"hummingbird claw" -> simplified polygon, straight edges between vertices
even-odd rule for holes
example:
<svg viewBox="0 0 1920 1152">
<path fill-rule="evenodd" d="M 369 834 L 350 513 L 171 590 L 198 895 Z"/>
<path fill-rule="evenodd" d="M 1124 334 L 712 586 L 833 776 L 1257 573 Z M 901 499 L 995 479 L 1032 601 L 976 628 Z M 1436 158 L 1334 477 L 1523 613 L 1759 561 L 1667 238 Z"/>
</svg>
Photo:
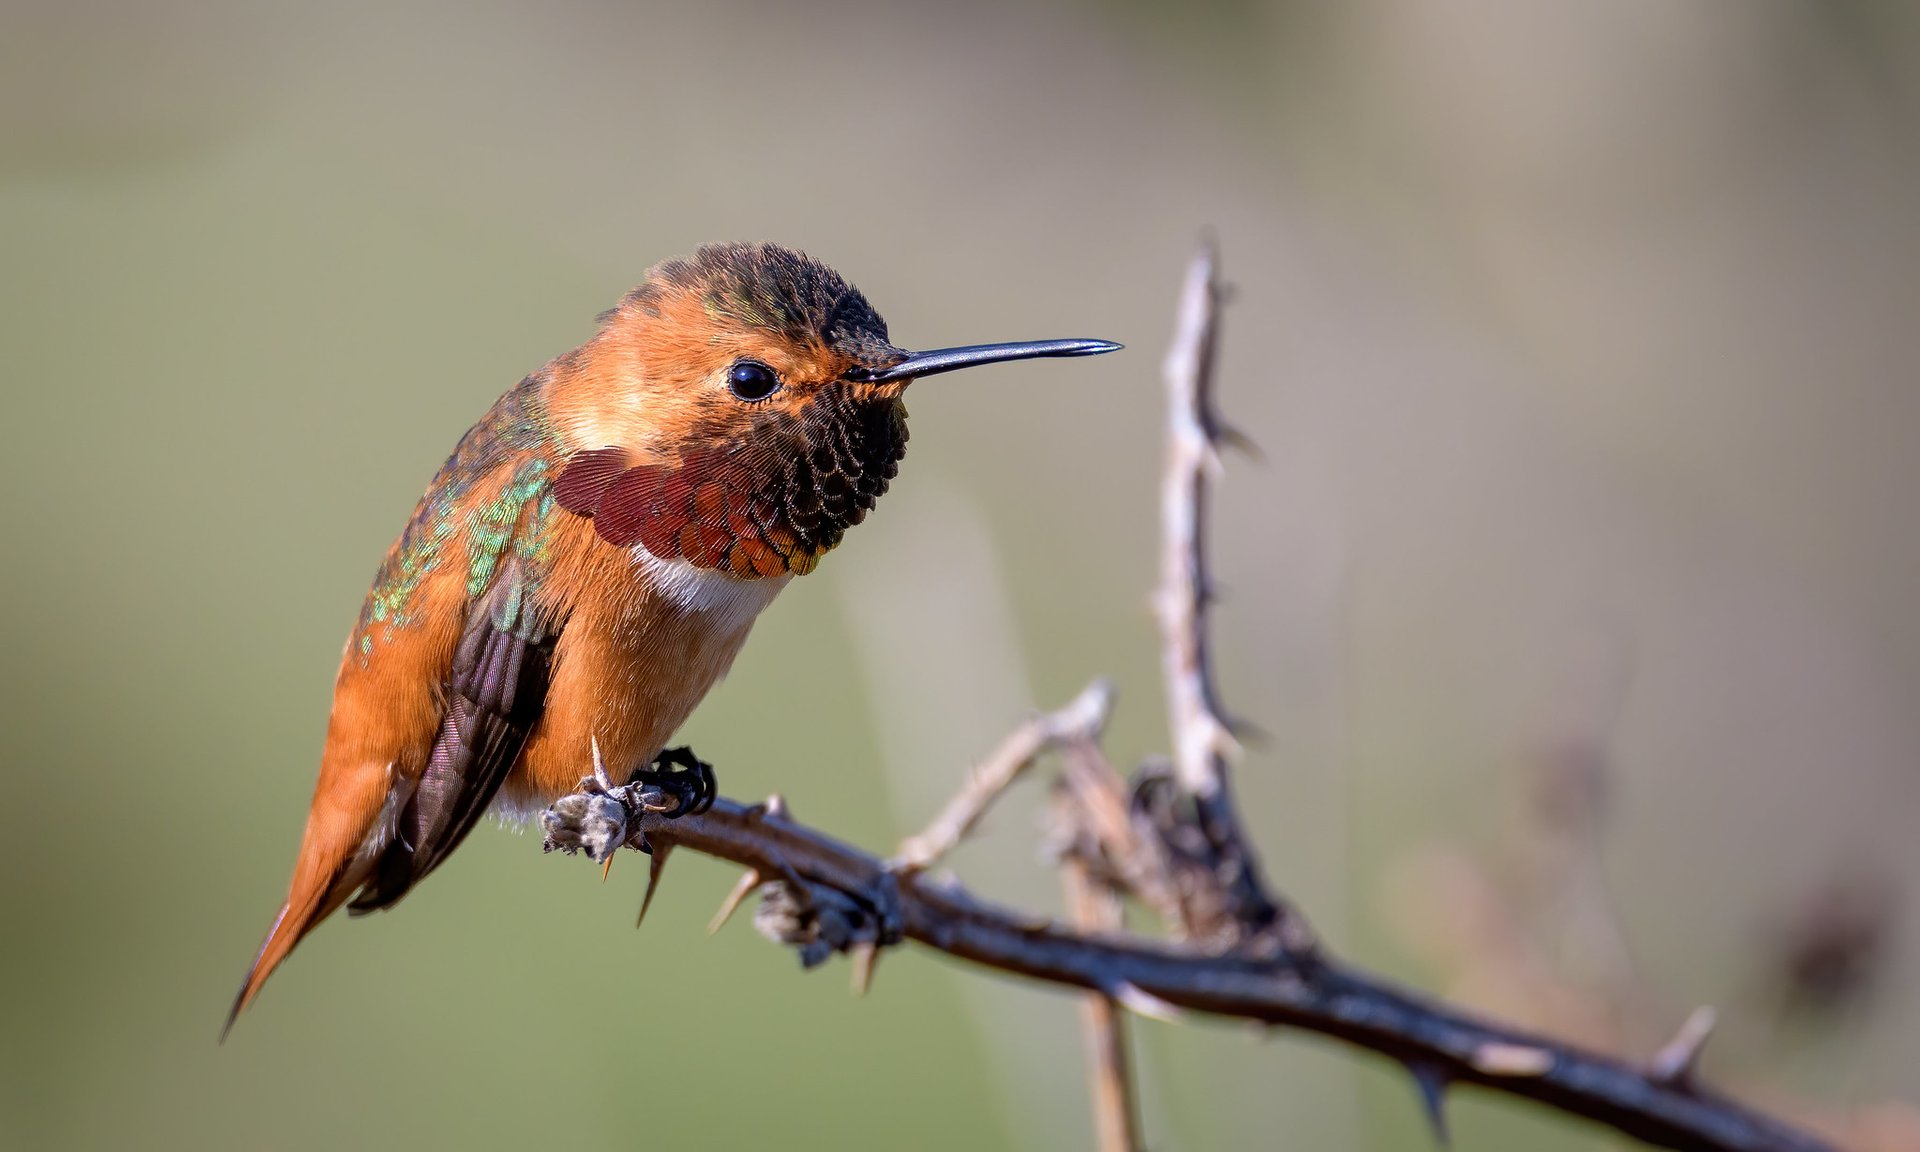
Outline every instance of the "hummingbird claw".
<svg viewBox="0 0 1920 1152">
<path fill-rule="evenodd" d="M 708 810 L 718 795 L 717 782 L 711 765 L 699 759 L 690 748 L 684 746 L 661 751 L 648 769 L 635 773 L 624 790 L 630 798 L 631 806 L 637 810 L 662 814 L 671 819 Z"/>
</svg>

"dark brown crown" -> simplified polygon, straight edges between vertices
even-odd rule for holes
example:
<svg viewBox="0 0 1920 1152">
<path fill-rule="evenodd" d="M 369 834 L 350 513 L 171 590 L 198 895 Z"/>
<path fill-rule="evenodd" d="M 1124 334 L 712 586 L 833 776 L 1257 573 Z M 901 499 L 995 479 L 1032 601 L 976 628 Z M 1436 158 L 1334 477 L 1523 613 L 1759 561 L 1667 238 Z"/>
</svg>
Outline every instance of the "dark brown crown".
<svg viewBox="0 0 1920 1152">
<path fill-rule="evenodd" d="M 701 292 L 709 312 L 749 326 L 766 329 L 798 343 L 818 343 L 868 366 L 892 363 L 904 354 L 889 342 L 887 326 L 862 293 L 831 268 L 801 252 L 770 243 L 735 243 L 701 246 L 691 258 L 676 258 L 653 268 L 645 283 L 629 294 L 626 301 L 658 316 L 661 294 L 672 289 Z"/>
</svg>

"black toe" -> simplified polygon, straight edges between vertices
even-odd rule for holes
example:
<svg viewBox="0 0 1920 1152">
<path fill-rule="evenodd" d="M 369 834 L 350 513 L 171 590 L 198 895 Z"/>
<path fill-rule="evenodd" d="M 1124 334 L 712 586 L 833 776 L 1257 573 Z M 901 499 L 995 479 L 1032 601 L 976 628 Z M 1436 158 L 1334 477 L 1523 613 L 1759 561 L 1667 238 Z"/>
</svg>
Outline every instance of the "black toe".
<svg viewBox="0 0 1920 1152">
<path fill-rule="evenodd" d="M 658 788 L 675 798 L 678 804 L 667 816 L 673 818 L 708 811 L 718 794 L 717 782 L 712 766 L 698 758 L 689 747 L 683 746 L 662 751 L 648 768 L 634 775 L 633 782 Z"/>
</svg>

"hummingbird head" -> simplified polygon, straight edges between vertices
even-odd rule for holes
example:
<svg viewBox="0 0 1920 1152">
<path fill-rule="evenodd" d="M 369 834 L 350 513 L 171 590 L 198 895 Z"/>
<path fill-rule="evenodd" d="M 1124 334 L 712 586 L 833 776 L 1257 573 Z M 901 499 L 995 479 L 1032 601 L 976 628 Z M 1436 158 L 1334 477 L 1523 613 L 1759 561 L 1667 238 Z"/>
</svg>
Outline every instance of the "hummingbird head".
<svg viewBox="0 0 1920 1152">
<path fill-rule="evenodd" d="M 801 253 L 769 243 L 702 246 L 692 258 L 664 262 L 607 314 L 596 337 L 559 363 L 549 384 L 548 411 L 568 453 L 553 493 L 563 508 L 593 518 L 598 535 L 619 546 L 640 545 L 655 556 L 750 578 L 808 572 L 871 509 L 896 473 L 908 441 L 902 392 L 916 378 L 996 361 L 1109 352 L 1120 345 L 1089 340 L 983 345 L 912 354 L 891 344 L 885 322 L 860 292 L 834 271 Z"/>
</svg>

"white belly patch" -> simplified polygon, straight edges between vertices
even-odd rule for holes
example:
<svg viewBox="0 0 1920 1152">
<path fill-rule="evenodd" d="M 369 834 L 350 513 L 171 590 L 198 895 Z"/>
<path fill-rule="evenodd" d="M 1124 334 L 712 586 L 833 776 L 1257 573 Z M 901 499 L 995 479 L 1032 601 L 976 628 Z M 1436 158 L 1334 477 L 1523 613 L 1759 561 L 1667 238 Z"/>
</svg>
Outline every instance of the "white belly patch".
<svg viewBox="0 0 1920 1152">
<path fill-rule="evenodd" d="M 718 631 L 728 634 L 745 629 L 793 577 L 791 573 L 754 579 L 743 579 L 724 572 L 698 567 L 683 559 L 663 560 L 636 544 L 630 551 L 635 564 L 646 572 L 658 593 L 685 611 L 705 616 Z"/>
</svg>

